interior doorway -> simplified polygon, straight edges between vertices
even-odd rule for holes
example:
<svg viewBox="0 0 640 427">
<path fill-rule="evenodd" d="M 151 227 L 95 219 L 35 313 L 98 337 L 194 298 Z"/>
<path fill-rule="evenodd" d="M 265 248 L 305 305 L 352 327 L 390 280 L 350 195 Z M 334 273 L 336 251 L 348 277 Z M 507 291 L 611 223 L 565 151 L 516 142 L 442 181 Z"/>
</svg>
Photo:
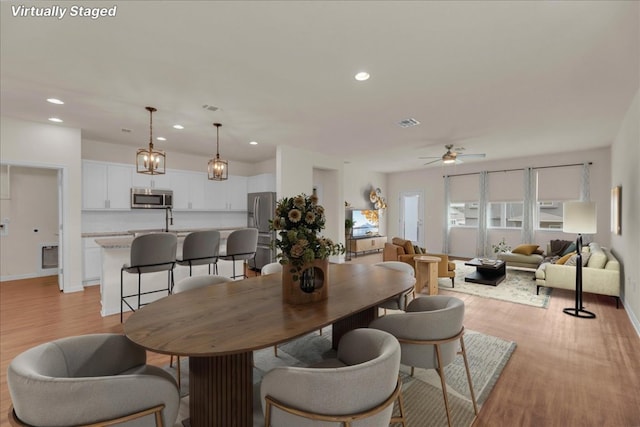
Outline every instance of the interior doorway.
<svg viewBox="0 0 640 427">
<path fill-rule="evenodd" d="M 422 247 L 424 247 L 425 238 L 424 233 L 424 197 L 422 192 L 418 191 L 408 191 L 400 193 L 400 210 L 399 235 L 406 240 L 410 240 Z"/>
</svg>

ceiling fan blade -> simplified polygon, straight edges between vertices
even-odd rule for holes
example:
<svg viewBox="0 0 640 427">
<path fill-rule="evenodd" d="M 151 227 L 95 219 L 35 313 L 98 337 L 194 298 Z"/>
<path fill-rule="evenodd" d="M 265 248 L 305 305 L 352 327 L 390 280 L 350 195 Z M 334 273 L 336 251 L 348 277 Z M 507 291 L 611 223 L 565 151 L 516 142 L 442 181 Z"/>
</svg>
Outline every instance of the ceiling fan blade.
<svg viewBox="0 0 640 427">
<path fill-rule="evenodd" d="M 440 159 L 440 158 L 437 159 L 430 162 L 425 163 L 424 165 L 428 165 L 442 161 Z"/>
<path fill-rule="evenodd" d="M 487 155 L 483 153 L 481 154 L 458 154 L 457 158 L 458 157 L 471 158 L 485 158 L 486 156 Z"/>
</svg>

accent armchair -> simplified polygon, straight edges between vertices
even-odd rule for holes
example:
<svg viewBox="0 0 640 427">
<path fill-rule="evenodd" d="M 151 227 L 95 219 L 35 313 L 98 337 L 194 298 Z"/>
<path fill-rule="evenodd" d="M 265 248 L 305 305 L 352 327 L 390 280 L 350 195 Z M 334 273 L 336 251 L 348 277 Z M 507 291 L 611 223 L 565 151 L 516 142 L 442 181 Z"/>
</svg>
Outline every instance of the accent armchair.
<svg viewBox="0 0 640 427">
<path fill-rule="evenodd" d="M 455 285 L 455 263 L 451 262 L 447 254 L 434 253 L 428 252 L 423 248 L 419 248 L 420 253 L 417 252 L 415 247 L 411 241 L 399 238 L 400 237 L 394 237 L 391 243 L 387 242 L 385 245 L 383 252 L 383 261 L 398 261 L 407 263 L 411 265 L 415 268 L 415 264 L 413 258 L 417 255 L 428 255 L 438 257 L 442 260 L 438 264 L 438 278 L 450 278 L 452 283 L 453 288 Z"/>
</svg>

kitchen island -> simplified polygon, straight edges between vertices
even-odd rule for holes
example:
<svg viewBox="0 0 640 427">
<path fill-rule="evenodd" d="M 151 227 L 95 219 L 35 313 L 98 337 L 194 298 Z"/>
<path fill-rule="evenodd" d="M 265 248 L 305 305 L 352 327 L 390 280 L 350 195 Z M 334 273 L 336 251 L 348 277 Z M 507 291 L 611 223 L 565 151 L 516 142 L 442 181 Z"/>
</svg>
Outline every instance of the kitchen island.
<svg viewBox="0 0 640 427">
<path fill-rule="evenodd" d="M 95 242 L 101 247 L 101 273 L 100 277 L 101 297 L 101 315 L 106 316 L 120 313 L 120 271 L 123 265 L 130 263 L 130 248 L 135 235 L 159 230 L 137 230 L 128 235 L 121 235 L 113 237 L 96 238 Z M 142 291 L 167 288 L 167 272 L 146 273 L 142 275 Z M 137 292 L 138 275 L 124 272 L 123 276 L 125 296 Z M 218 274 L 224 276 L 231 277 L 233 269 L 232 261 L 218 260 Z M 174 271 L 174 281 L 176 282 L 189 276 L 189 267 L 176 264 Z M 169 231 L 176 233 L 178 237 L 177 258 L 182 258 L 182 246 L 185 236 L 190 232 L 199 230 L 182 230 L 178 231 Z M 226 253 L 226 239 L 233 229 L 217 229 L 221 234 L 220 251 L 221 255 Z M 142 303 L 148 303 L 166 296 L 166 291 L 142 296 Z M 208 265 L 192 266 L 193 275 L 208 275 Z M 236 261 L 236 271 L 242 271 L 243 261 Z M 124 304 L 124 310 L 129 311 L 128 307 Z"/>
</svg>

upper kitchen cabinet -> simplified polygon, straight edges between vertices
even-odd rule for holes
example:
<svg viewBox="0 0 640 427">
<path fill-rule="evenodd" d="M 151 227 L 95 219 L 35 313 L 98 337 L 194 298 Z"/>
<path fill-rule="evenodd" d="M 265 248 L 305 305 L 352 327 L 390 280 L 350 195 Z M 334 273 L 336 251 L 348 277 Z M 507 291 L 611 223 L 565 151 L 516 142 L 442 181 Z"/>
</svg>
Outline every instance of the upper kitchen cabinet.
<svg viewBox="0 0 640 427">
<path fill-rule="evenodd" d="M 137 173 L 136 174 L 134 170 L 132 181 L 132 186 L 140 188 L 148 188 L 169 189 L 171 188 L 170 183 L 170 176 L 171 172 L 167 170 L 167 174 L 157 175 L 152 175 Z"/>
<path fill-rule="evenodd" d="M 84 210 L 101 210 L 105 209 L 124 210 L 130 210 L 130 190 L 132 183 L 133 166 L 127 165 L 84 160 L 82 165 L 83 171 L 82 181 L 83 187 L 83 194 L 82 205 Z"/>
<path fill-rule="evenodd" d="M 247 211 L 247 177 L 241 176 L 229 175 L 228 180 L 224 181 L 217 181 L 207 180 L 205 184 L 205 205 L 207 209 L 222 211 Z"/>
<path fill-rule="evenodd" d="M 266 173 L 257 175 L 248 177 L 247 184 L 247 193 L 270 192 L 276 192 L 276 182 L 275 175 L 271 173 Z"/>
<path fill-rule="evenodd" d="M 173 210 L 207 210 L 212 209 L 206 204 L 205 197 L 205 184 L 207 180 L 206 174 L 197 172 L 175 171 L 171 171 L 170 176 L 170 187 L 173 191 Z"/>
</svg>

